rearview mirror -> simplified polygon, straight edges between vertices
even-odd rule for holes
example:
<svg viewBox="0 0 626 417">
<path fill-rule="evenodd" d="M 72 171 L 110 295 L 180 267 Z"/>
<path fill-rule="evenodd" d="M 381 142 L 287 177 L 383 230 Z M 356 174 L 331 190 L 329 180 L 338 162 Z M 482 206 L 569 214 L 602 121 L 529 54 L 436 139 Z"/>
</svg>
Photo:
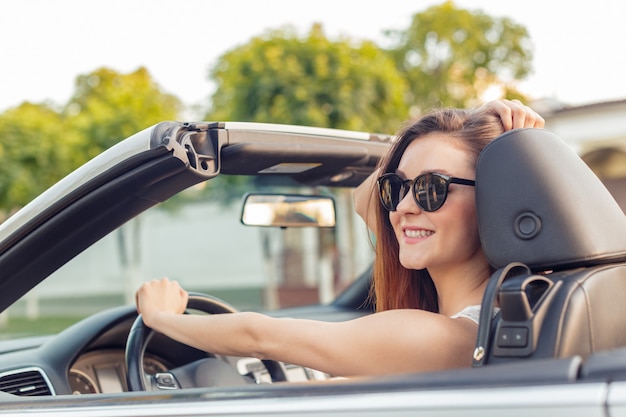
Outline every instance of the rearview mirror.
<svg viewBox="0 0 626 417">
<path fill-rule="evenodd" d="M 329 196 L 299 195 L 257 194 L 247 194 L 244 198 L 241 220 L 241 224 L 253 226 L 294 227 L 334 227 L 336 221 L 334 200 Z"/>
</svg>

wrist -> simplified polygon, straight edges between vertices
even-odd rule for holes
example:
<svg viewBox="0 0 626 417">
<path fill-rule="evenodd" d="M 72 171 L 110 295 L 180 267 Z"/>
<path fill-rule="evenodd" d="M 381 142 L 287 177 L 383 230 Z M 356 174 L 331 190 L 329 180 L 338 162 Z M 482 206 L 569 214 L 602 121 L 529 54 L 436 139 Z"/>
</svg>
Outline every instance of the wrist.
<svg viewBox="0 0 626 417">
<path fill-rule="evenodd" d="M 154 330 L 158 331 L 166 316 L 171 313 L 164 312 L 160 311 L 156 311 L 142 314 L 142 318 L 145 325 L 150 328 Z"/>
</svg>

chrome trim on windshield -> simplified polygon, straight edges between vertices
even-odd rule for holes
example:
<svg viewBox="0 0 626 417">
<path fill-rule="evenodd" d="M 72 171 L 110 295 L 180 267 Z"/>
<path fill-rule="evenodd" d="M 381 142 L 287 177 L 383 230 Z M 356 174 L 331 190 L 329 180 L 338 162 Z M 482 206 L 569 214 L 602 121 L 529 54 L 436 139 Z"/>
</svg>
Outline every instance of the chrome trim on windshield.
<svg viewBox="0 0 626 417">
<path fill-rule="evenodd" d="M 289 125 L 265 123 L 241 122 L 223 122 L 219 124 L 226 130 L 260 131 L 285 133 L 292 134 L 302 134 L 325 137 L 331 138 L 352 139 L 368 141 L 371 137 L 370 133 L 328 128 Z"/>
</svg>

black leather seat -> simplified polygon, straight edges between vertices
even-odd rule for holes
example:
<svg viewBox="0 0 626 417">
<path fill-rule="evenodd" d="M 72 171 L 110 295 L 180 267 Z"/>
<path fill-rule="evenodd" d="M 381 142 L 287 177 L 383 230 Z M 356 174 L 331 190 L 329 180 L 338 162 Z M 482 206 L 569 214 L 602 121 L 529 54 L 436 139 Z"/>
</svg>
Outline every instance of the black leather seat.
<svg viewBox="0 0 626 417">
<path fill-rule="evenodd" d="M 479 157 L 476 180 L 476 199 L 480 236 L 486 256 L 497 271 L 491 277 L 484 297 L 474 362 L 475 366 L 527 358 L 539 358 L 580 356 L 584 358 L 593 353 L 626 345 L 626 216 L 603 184 L 567 144 L 551 132 L 538 129 L 519 129 L 505 133 L 487 146 Z M 501 310 L 493 319 L 493 307 Z"/>
</svg>

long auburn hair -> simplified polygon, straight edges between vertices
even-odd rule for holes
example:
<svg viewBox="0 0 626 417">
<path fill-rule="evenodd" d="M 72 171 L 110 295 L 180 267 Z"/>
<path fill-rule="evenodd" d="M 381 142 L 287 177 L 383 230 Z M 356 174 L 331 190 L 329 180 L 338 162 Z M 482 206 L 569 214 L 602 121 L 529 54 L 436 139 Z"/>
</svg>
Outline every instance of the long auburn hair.
<svg viewBox="0 0 626 417">
<path fill-rule="evenodd" d="M 433 282 L 427 270 L 415 270 L 404 268 L 399 261 L 399 246 L 389 219 L 388 212 L 379 204 L 375 204 L 376 231 L 375 258 L 372 290 L 369 297 L 375 302 L 376 311 L 410 308 L 438 312 L 438 296 Z M 458 141 L 467 151 L 472 158 L 474 167 L 482 149 L 492 140 L 504 132 L 499 116 L 488 110 L 467 110 L 447 108 L 432 111 L 401 131 L 389 152 L 379 163 L 380 175 L 396 171 L 402 156 L 411 142 L 431 133 L 440 132 Z"/>
</svg>

